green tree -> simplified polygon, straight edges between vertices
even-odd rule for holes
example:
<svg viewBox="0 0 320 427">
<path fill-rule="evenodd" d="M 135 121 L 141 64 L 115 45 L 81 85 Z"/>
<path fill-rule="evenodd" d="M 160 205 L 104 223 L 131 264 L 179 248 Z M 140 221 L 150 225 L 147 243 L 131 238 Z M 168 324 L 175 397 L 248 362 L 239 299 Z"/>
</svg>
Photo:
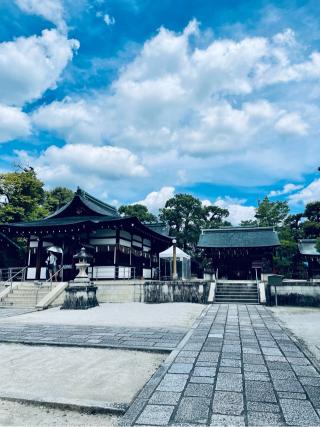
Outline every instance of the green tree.
<svg viewBox="0 0 320 427">
<path fill-rule="evenodd" d="M 307 218 L 308 220 L 320 223 L 320 201 L 314 201 L 316 202 L 311 202 L 306 205 L 305 210 L 303 216 Z"/>
<path fill-rule="evenodd" d="M 315 201 L 317 202 L 312 202 L 306 205 L 305 210 L 303 214 L 303 217 L 307 219 L 304 221 L 303 226 L 304 234 L 306 238 L 316 238 L 320 236 L 320 201 Z"/>
<path fill-rule="evenodd" d="M 176 237 L 178 245 L 185 250 L 189 250 L 194 254 L 196 250 L 196 246 L 200 235 L 201 228 L 211 228 L 229 224 L 223 221 L 229 214 L 228 210 L 220 208 L 216 206 L 203 206 L 200 200 L 189 194 L 177 194 L 166 202 L 165 207 L 160 210 L 159 218 L 169 226 L 170 230 L 170 235 Z"/>
<path fill-rule="evenodd" d="M 35 220 L 42 217 L 44 212 L 42 204 L 44 200 L 45 194 L 43 187 L 43 182 L 37 178 L 36 173 L 32 167 L 26 167 L 14 172 L 4 173 L 0 174 L 0 222 L 14 222 Z"/>
<path fill-rule="evenodd" d="M 316 239 L 316 249 L 320 254 L 320 237 Z"/>
<path fill-rule="evenodd" d="M 287 201 L 277 201 L 271 202 L 267 196 L 259 203 L 259 204 L 256 210 L 255 219 L 256 217 L 257 222 L 260 227 L 265 226 L 272 226 L 279 227 L 283 224 L 289 213 L 289 209 Z"/>
<path fill-rule="evenodd" d="M 301 268 L 298 252 L 298 247 L 293 230 L 287 225 L 279 228 L 278 233 L 281 246 L 277 249 L 276 254 L 274 257 L 274 263 L 277 273 L 283 275 L 288 278 L 292 278 L 296 276 L 300 265 L 300 270 Z"/>
<path fill-rule="evenodd" d="M 258 221 L 256 220 L 243 220 L 240 222 L 240 226 L 243 227 L 257 227 L 258 225 Z"/>
<path fill-rule="evenodd" d="M 118 208 L 118 212 L 123 216 L 134 216 L 138 218 L 141 222 L 146 223 L 158 222 L 158 218 L 153 213 L 149 212 L 147 207 L 141 204 L 134 204 L 132 205 L 123 205 Z"/>
<path fill-rule="evenodd" d="M 67 203 L 72 200 L 74 194 L 73 191 L 65 187 L 57 187 L 53 189 L 48 191 L 45 191 L 45 198 L 43 207 L 47 213 L 47 214 L 51 214 L 55 212 L 55 211 L 59 209 Z"/>
<path fill-rule="evenodd" d="M 210 205 L 208 206 L 203 207 L 204 223 L 204 227 L 207 228 L 218 228 L 222 226 L 231 226 L 231 223 L 225 219 L 229 216 L 229 212 L 228 209 L 219 207 L 214 205 Z"/>
</svg>

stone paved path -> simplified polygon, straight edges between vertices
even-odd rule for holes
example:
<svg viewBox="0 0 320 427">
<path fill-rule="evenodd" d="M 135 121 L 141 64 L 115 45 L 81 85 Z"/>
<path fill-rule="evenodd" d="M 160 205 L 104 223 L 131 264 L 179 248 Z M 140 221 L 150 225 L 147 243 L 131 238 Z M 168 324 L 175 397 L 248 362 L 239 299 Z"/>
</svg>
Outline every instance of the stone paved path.
<svg viewBox="0 0 320 427">
<path fill-rule="evenodd" d="M 320 374 L 292 339 L 282 328 L 266 308 L 258 305 L 218 305 L 209 306 L 177 348 L 171 354 L 164 365 L 160 367 L 137 397 L 121 421 L 122 425 L 180 425 L 242 426 L 275 425 L 313 426 L 320 425 Z"/>
<path fill-rule="evenodd" d="M 8 342 L 34 344 L 41 344 L 70 346 L 91 347 L 133 349 L 153 351 L 165 351 L 170 352 L 177 346 L 187 331 L 183 329 L 179 329 L 179 331 L 162 328 L 129 328 L 119 327 L 68 325 L 51 325 L 27 324 L 9 323 L 0 323 L 0 342 Z"/>
</svg>

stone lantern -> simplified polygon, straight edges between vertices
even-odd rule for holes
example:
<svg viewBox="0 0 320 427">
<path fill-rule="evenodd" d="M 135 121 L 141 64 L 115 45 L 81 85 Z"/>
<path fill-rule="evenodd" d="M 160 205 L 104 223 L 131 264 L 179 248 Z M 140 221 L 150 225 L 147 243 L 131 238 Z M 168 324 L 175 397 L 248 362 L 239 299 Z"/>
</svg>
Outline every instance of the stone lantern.
<svg viewBox="0 0 320 427">
<path fill-rule="evenodd" d="M 93 282 L 91 282 L 89 276 L 88 278 L 87 270 L 90 265 L 89 261 L 93 256 L 87 253 L 83 246 L 80 251 L 73 258 L 79 261 L 75 263 L 78 273 L 74 280 L 70 282 L 65 292 L 66 292 L 65 300 L 61 308 L 62 309 L 77 309 L 82 310 L 97 306 L 99 305 L 96 296 L 97 286 L 94 286 Z"/>
</svg>

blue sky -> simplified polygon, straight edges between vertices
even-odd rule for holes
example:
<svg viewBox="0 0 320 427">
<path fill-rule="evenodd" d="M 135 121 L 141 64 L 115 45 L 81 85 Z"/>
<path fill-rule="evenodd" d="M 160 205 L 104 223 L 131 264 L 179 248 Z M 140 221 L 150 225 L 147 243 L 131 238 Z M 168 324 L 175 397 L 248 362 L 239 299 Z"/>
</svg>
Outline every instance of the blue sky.
<svg viewBox="0 0 320 427">
<path fill-rule="evenodd" d="M 306 203 L 320 198 L 319 164 L 320 24 L 318 19 L 320 8 L 319 1 L 174 0 L 1 0 L 0 5 L 0 170 L 12 170 L 16 163 L 33 165 L 49 189 L 60 184 L 74 189 L 77 185 L 114 204 L 142 202 L 155 211 L 162 206 L 167 198 L 178 192 L 191 192 L 206 203 L 214 203 L 230 209 L 232 223 L 252 217 L 257 201 L 267 195 L 274 199 L 288 200 L 293 212 L 301 211 Z"/>
</svg>

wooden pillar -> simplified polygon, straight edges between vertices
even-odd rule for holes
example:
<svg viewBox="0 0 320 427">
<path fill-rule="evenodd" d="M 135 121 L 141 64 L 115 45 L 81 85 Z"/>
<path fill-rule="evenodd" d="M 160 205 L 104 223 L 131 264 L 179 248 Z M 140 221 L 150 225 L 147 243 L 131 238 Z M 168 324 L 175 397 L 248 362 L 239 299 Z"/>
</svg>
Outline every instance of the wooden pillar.
<svg viewBox="0 0 320 427">
<path fill-rule="evenodd" d="M 43 240 L 40 238 L 39 237 L 37 250 L 36 267 L 36 271 L 35 278 L 36 280 L 40 280 L 41 274 L 41 263 L 43 244 Z"/>
<path fill-rule="evenodd" d="M 114 257 L 115 275 L 115 279 L 118 279 L 119 277 L 119 272 L 117 268 L 119 265 L 119 259 L 118 261 L 119 256 L 118 247 L 120 240 L 120 232 L 118 228 L 116 230 L 116 244 L 114 250 Z"/>
</svg>

